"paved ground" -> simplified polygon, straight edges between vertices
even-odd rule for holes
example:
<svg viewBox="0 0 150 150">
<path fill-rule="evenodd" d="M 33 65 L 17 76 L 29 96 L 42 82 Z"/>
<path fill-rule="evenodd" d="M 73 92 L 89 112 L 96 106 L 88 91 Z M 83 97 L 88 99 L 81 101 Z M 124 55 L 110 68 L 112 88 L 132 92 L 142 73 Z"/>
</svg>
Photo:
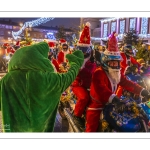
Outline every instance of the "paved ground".
<svg viewBox="0 0 150 150">
<path fill-rule="evenodd" d="M 57 113 L 56 119 L 55 123 L 54 132 L 68 132 L 69 128 L 68 121 L 66 120 L 61 119 L 60 115 Z M 2 115 L 0 110 L 0 134 L 2 132 L 1 128 L 2 124 Z"/>
</svg>

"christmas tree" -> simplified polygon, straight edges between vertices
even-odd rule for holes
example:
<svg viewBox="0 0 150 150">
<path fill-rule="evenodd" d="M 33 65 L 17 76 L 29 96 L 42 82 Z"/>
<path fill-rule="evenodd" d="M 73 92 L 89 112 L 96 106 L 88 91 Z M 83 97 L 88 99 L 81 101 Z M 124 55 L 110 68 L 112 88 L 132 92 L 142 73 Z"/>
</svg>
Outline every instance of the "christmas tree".
<svg viewBox="0 0 150 150">
<path fill-rule="evenodd" d="M 125 32 L 123 36 L 123 41 L 122 39 L 123 44 L 126 44 L 137 45 L 139 38 L 139 37 L 136 30 L 130 29 L 129 32 Z"/>
</svg>

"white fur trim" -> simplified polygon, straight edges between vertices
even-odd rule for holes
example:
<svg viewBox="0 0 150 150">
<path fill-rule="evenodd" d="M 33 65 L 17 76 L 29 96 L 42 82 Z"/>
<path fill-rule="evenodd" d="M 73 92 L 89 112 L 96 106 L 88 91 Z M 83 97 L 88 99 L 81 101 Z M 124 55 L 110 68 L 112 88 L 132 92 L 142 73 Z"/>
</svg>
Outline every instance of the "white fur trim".
<svg viewBox="0 0 150 150">
<path fill-rule="evenodd" d="M 113 94 L 109 97 L 108 102 L 111 103 L 112 103 L 112 99 L 117 95 Z"/>
<path fill-rule="evenodd" d="M 114 36 L 118 36 L 117 32 L 116 34 L 115 32 Z"/>
<path fill-rule="evenodd" d="M 91 25 L 89 21 L 88 23 L 87 21 L 86 26 L 90 27 Z"/>
<path fill-rule="evenodd" d="M 89 44 L 77 43 L 77 46 L 86 47 L 88 47 L 92 45 L 90 44 Z"/>
<path fill-rule="evenodd" d="M 107 50 L 105 50 L 104 53 L 105 55 L 109 55 L 120 56 L 120 52 L 115 52 L 113 51 L 111 52 Z"/>
<path fill-rule="evenodd" d="M 67 44 L 67 42 L 58 42 L 62 44 Z"/>
<path fill-rule="evenodd" d="M 127 70 L 130 66 L 127 66 L 124 71 L 124 76 Z"/>
<path fill-rule="evenodd" d="M 111 84 L 112 92 L 113 93 L 115 93 L 117 89 L 117 84 L 114 84 L 108 73 L 106 72 L 108 78 Z"/>
<path fill-rule="evenodd" d="M 140 97 L 144 98 L 141 94 L 144 89 L 145 91 L 145 88 L 143 88 L 140 93 L 140 95 L 139 93 Z"/>
<path fill-rule="evenodd" d="M 55 40 L 47 40 L 47 42 L 53 42 L 57 43 L 57 41 Z"/>
</svg>

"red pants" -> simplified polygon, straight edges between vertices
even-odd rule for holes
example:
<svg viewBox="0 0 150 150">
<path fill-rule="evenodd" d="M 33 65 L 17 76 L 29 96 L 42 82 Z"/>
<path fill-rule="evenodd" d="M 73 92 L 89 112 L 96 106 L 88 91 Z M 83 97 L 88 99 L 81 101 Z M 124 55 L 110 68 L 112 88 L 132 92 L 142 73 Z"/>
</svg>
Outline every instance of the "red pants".
<svg viewBox="0 0 150 150">
<path fill-rule="evenodd" d="M 99 125 L 100 115 L 102 110 L 87 110 L 86 113 L 86 128 L 85 132 L 97 132 Z"/>
<path fill-rule="evenodd" d="M 86 88 L 79 86 L 75 86 L 77 87 L 73 87 L 72 90 L 75 95 L 76 95 L 77 99 L 77 101 L 75 107 L 74 114 L 79 117 L 81 117 L 84 112 L 84 111 L 86 108 L 88 104 L 90 97 L 89 98 L 89 93 Z"/>
</svg>

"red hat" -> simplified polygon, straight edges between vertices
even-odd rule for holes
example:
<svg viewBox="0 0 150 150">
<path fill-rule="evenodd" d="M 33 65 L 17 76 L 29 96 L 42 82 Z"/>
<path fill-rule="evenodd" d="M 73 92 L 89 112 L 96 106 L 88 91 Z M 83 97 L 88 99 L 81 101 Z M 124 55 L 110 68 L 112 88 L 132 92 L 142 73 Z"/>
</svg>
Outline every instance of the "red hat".
<svg viewBox="0 0 150 150">
<path fill-rule="evenodd" d="M 90 24 L 91 23 L 87 22 L 80 36 L 79 42 L 76 44 L 79 46 L 87 47 L 91 46 L 90 33 Z"/>
<path fill-rule="evenodd" d="M 48 44 L 50 48 L 54 48 L 55 45 L 54 42 L 48 42 Z"/>
<path fill-rule="evenodd" d="M 7 43 L 4 43 L 3 46 L 6 47 L 11 46 Z"/>
<path fill-rule="evenodd" d="M 20 41 L 17 41 L 16 44 L 16 46 L 20 46 Z"/>
<path fill-rule="evenodd" d="M 63 44 L 67 44 L 67 41 L 65 39 L 61 39 L 60 38 L 59 43 Z"/>
<path fill-rule="evenodd" d="M 116 32 L 114 32 L 109 36 L 108 43 L 108 47 L 104 52 L 104 54 L 108 55 L 112 55 L 116 56 L 120 55 L 120 51 L 119 51 L 117 43 L 117 39 L 116 36 L 117 36 Z"/>
</svg>

